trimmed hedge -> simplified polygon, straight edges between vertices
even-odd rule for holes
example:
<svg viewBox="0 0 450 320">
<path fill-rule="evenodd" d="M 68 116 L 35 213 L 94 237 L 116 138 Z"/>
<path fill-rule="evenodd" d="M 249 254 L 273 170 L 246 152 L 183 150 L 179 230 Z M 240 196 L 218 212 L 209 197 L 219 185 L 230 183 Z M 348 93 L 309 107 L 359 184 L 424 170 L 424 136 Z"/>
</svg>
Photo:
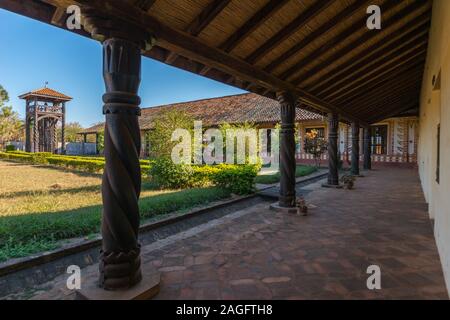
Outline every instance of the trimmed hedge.
<svg viewBox="0 0 450 320">
<path fill-rule="evenodd" d="M 0 152 L 0 158 L 14 161 L 18 161 L 33 164 L 46 164 L 93 173 L 103 172 L 105 163 L 105 159 L 102 157 L 69 156 L 63 155 L 59 155 L 46 152 L 29 153 L 22 151 L 13 151 L 9 152 Z M 147 176 L 150 170 L 151 162 L 150 160 L 140 160 L 142 175 Z"/>
</svg>

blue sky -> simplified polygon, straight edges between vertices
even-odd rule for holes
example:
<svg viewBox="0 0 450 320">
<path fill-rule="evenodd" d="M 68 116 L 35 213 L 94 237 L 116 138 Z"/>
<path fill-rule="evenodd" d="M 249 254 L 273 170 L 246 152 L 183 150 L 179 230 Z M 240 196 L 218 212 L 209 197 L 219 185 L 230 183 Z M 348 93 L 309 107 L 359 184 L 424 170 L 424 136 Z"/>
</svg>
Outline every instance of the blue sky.
<svg viewBox="0 0 450 320">
<path fill-rule="evenodd" d="M 49 87 L 75 98 L 67 105 L 67 122 L 77 121 L 86 127 L 103 120 L 101 99 L 104 89 L 101 65 L 102 61 L 101 44 L 97 42 L 40 22 L 0 9 L 0 39 L 1 43 L 0 58 L 0 83 L 10 94 L 10 104 L 23 118 L 25 106 L 24 101 L 17 98 L 18 95 L 43 87 L 46 81 L 50 82 Z M 242 93 L 242 90 L 169 66 L 148 58 L 142 58 L 142 79 L 139 93 L 142 100 L 141 107 L 149 107 L 163 104 Z"/>
</svg>

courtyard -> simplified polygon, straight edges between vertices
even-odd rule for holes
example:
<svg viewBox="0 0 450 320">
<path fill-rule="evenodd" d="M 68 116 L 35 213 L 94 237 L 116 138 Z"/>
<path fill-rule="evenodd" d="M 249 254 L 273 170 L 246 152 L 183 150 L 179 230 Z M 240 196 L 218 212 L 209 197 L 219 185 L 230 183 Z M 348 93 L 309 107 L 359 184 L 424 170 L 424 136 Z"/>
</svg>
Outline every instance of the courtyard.
<svg viewBox="0 0 450 320">
<path fill-rule="evenodd" d="M 304 194 L 309 207 L 309 216 L 288 215 L 271 211 L 268 206 L 272 201 L 265 199 L 247 208 L 230 213 L 222 217 L 142 247 L 142 263 L 154 265 L 161 273 L 161 291 L 156 299 L 402 299 L 448 299 L 440 262 L 425 204 L 420 188 L 417 173 L 412 169 L 382 167 L 364 173 L 364 177 L 358 179 L 354 190 L 340 190 L 321 188 L 321 180 L 300 188 L 300 193 Z M 64 275 L 36 288 L 28 298 L 37 299 L 74 299 L 75 293 L 66 289 Z M 365 284 L 369 275 L 365 272 L 370 265 L 378 265 L 381 270 L 381 290 L 369 290 Z M 86 277 L 96 277 L 96 264 L 81 270 Z"/>
<path fill-rule="evenodd" d="M 49 166 L 0 161 L 0 262 L 10 259 L 23 257 L 58 248 L 65 243 L 95 238 L 99 232 L 102 206 L 101 191 L 101 175 Z M 151 181 L 143 179 L 141 198 L 139 203 L 141 220 L 144 222 L 150 219 L 158 219 L 170 213 L 181 213 L 193 207 L 205 204 L 209 202 L 230 197 L 230 192 L 214 187 L 196 188 L 181 190 L 159 190 Z"/>
<path fill-rule="evenodd" d="M 8 26 L 2 35 L 11 46 L 0 65 L 5 75 L 0 86 L 0 299 L 49 300 L 332 300 L 448 300 L 450 284 L 450 186 L 449 111 L 450 65 L 449 60 L 450 2 L 446 0 L 364 0 L 240 1 L 218 0 L 125 0 L 4 0 L 0 2 L 0 20 Z M 25 74 L 46 85 L 38 90 L 36 83 L 23 81 Z M 44 59 L 55 65 L 55 70 L 40 68 Z M 276 162 L 277 171 L 266 167 Z M 220 83 L 220 94 L 212 89 Z M 197 78 L 210 83 L 193 83 Z"/>
</svg>

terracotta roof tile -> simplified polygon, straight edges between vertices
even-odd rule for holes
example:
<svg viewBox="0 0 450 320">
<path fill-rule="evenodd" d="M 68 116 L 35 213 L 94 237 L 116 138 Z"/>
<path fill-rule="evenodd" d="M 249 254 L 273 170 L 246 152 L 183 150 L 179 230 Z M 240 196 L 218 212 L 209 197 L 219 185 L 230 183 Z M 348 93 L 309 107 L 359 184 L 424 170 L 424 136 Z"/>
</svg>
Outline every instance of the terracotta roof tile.
<svg viewBox="0 0 450 320">
<path fill-rule="evenodd" d="M 27 97 L 31 97 L 35 96 L 40 97 L 45 97 L 54 98 L 67 101 L 72 100 L 72 98 L 64 94 L 52 89 L 46 87 L 44 88 L 43 88 L 31 91 L 20 96 L 18 97 L 23 99 Z"/>
<path fill-rule="evenodd" d="M 243 94 L 214 98 L 185 102 L 152 107 L 142 109 L 142 114 L 139 120 L 141 130 L 147 130 L 152 128 L 153 124 L 153 120 L 161 111 L 169 109 L 182 110 L 193 117 L 196 120 L 201 120 L 204 126 L 213 126 L 225 122 L 236 124 L 247 122 L 260 123 L 275 123 L 280 122 L 280 108 L 277 101 L 252 93 Z M 296 108 L 296 121 L 304 121 L 309 120 L 322 119 L 321 115 L 305 110 Z M 104 126 L 102 125 L 97 125 L 82 131 L 86 133 L 95 132 Z"/>
</svg>

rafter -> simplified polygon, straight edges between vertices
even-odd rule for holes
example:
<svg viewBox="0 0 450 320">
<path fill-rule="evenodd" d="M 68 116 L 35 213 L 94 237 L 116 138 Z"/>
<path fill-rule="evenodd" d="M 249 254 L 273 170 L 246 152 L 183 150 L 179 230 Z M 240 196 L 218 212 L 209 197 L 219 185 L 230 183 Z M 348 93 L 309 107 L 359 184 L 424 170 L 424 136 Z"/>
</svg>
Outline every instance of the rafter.
<svg viewBox="0 0 450 320">
<path fill-rule="evenodd" d="M 274 35 L 261 46 L 249 55 L 246 57 L 246 61 L 253 64 L 260 60 L 263 56 L 305 25 L 312 19 L 322 12 L 326 8 L 332 4 L 335 0 L 319 0 L 310 7 L 285 27 Z"/>
<path fill-rule="evenodd" d="M 426 34 L 420 36 L 409 42 L 403 42 L 391 52 L 388 54 L 378 55 L 378 57 L 356 66 L 352 71 L 337 79 L 336 78 L 332 84 L 329 84 L 327 88 L 320 92 L 319 96 L 326 96 L 326 95 L 339 90 L 343 90 L 352 85 L 351 79 L 361 79 L 371 75 L 374 72 L 381 69 L 385 65 L 389 63 L 400 59 L 409 52 L 419 47 L 423 47 L 427 45 L 428 36 Z"/>
<path fill-rule="evenodd" d="M 257 12 L 234 33 L 223 42 L 223 43 L 218 47 L 226 52 L 230 52 L 249 35 L 254 31 L 272 16 L 290 0 L 271 0 L 261 9 Z"/>
<path fill-rule="evenodd" d="M 150 32 L 156 37 L 158 46 L 162 47 L 169 51 L 174 52 L 182 56 L 219 70 L 223 72 L 253 83 L 264 88 L 276 91 L 290 91 L 301 99 L 303 103 L 307 104 L 320 111 L 341 113 L 342 117 L 364 123 L 363 119 L 356 119 L 339 106 L 332 105 L 311 95 L 307 92 L 296 87 L 291 84 L 263 71 L 256 67 L 242 60 L 213 47 L 208 46 L 197 38 L 174 29 L 164 24 L 153 17 L 132 6 L 125 3 L 108 0 L 74 0 L 73 2 L 83 5 L 88 5 L 94 8 L 103 14 L 121 18 Z M 58 0 L 46 0 L 52 2 L 57 6 Z"/>
<path fill-rule="evenodd" d="M 214 0 L 207 6 L 202 11 L 190 24 L 186 30 L 186 32 L 190 33 L 191 35 L 196 36 L 200 34 L 223 10 L 229 4 L 230 0 Z"/>
<path fill-rule="evenodd" d="M 303 68 L 316 61 L 323 55 L 340 43 L 344 42 L 348 38 L 352 36 L 357 32 L 361 30 L 367 30 L 366 21 L 367 17 L 365 17 L 354 24 L 353 24 L 347 28 L 332 40 L 326 43 L 322 46 L 312 52 L 307 56 L 290 67 L 280 75 L 280 78 L 287 80 L 289 79 L 297 73 L 301 72 Z M 365 34 L 335 52 L 322 63 L 323 64 L 339 59 L 352 50 L 378 36 L 379 32 L 365 32 Z M 401 10 L 393 16 L 383 21 L 383 32 L 400 20 L 398 19 L 404 19 L 405 16 L 413 12 L 419 7 L 423 6 L 428 2 L 425 0 L 418 0 L 418 1 Z M 388 1 L 383 4 L 381 11 L 385 12 L 403 4 L 401 2 L 393 1 Z M 295 85 L 302 81 L 303 77 L 301 74 L 292 80 Z"/>
<path fill-rule="evenodd" d="M 391 73 L 385 77 L 374 82 L 369 83 L 358 91 L 357 94 L 351 96 L 347 98 L 344 103 L 350 106 L 356 104 L 365 97 L 367 99 L 368 95 L 373 95 L 379 88 L 388 89 L 393 89 L 397 84 L 402 85 L 401 80 L 406 76 L 413 74 L 419 73 L 419 74 L 423 73 L 423 60 L 410 64 L 407 64 Z"/>
<path fill-rule="evenodd" d="M 402 96 L 406 92 L 412 92 L 411 88 L 416 87 L 420 87 L 421 84 L 416 81 L 409 80 L 405 80 L 403 86 L 398 86 L 398 84 L 393 85 L 397 90 L 388 90 L 383 93 L 379 93 L 379 97 L 375 99 L 369 99 L 365 101 L 362 100 L 358 102 L 359 106 L 355 109 L 354 105 L 349 107 L 352 111 L 356 113 L 360 113 L 364 111 L 372 110 L 374 105 L 375 106 L 382 104 L 384 100 L 389 99 L 393 101 L 398 98 Z M 414 91 L 414 94 L 419 94 L 420 90 L 418 92 Z"/>
<path fill-rule="evenodd" d="M 321 75 L 321 77 L 306 87 L 313 92 L 320 92 L 335 82 L 335 78 L 339 79 L 343 76 L 347 75 L 360 65 L 366 64 L 387 52 L 390 52 L 402 44 L 409 39 L 428 33 L 430 18 L 429 12 L 417 17 L 418 18 L 394 32 L 381 42 L 377 42 L 350 59 L 350 60 L 342 64 L 335 68 L 330 69 Z M 414 29 L 410 28 L 418 23 Z"/>
<path fill-rule="evenodd" d="M 230 0 L 213 0 L 209 5 L 205 7 L 202 11 L 189 25 L 185 31 L 193 36 L 198 36 L 222 11 L 229 4 Z M 177 53 L 172 52 L 166 57 L 165 63 L 172 64 L 178 57 Z M 202 73 L 206 71 L 201 70 Z"/>
<path fill-rule="evenodd" d="M 371 0 L 358 0 L 350 6 L 347 7 L 336 16 L 331 19 L 323 25 L 309 34 L 302 40 L 269 64 L 265 68 L 266 71 L 271 72 L 281 64 L 289 59 L 295 55 L 306 47 L 318 38 L 322 36 L 326 33 L 333 29 L 336 25 L 346 20 L 357 11 L 359 10 Z"/>
<path fill-rule="evenodd" d="M 408 91 L 404 91 L 400 97 L 393 98 L 389 98 L 383 101 L 380 101 L 378 105 L 373 105 L 371 109 L 362 115 L 369 119 L 370 122 L 380 121 L 389 117 L 391 113 L 396 114 L 401 111 L 402 106 L 409 106 L 411 104 L 418 104 L 419 95 L 415 95 L 411 96 L 411 92 L 419 90 L 420 86 L 414 86 L 416 87 L 411 87 Z M 391 106 L 393 107 L 386 108 L 386 106 Z M 406 108 L 410 110 L 410 107 Z M 379 109 L 379 112 L 375 111 Z"/>
<path fill-rule="evenodd" d="M 148 12 L 156 1 L 157 0 L 134 0 L 134 5 L 138 7 L 142 10 L 146 12 Z"/>
<path fill-rule="evenodd" d="M 348 105 L 348 108 L 354 112 L 358 112 L 364 109 L 369 105 L 381 99 L 387 95 L 398 94 L 403 87 L 414 84 L 414 85 L 418 84 L 418 79 L 420 79 L 423 72 L 421 69 L 416 67 L 414 70 L 397 77 L 385 83 L 371 92 L 361 96 L 359 99 L 352 100 Z"/>
<path fill-rule="evenodd" d="M 420 107 L 418 102 L 417 99 L 413 99 L 415 100 L 411 100 L 411 102 L 407 103 L 402 107 L 401 108 L 396 110 L 392 110 L 388 113 L 386 113 L 383 115 L 377 117 L 369 118 L 370 123 L 376 123 L 385 119 L 393 117 L 398 115 L 409 110 Z"/>
<path fill-rule="evenodd" d="M 363 36 L 359 38 L 337 51 L 321 63 L 320 63 L 311 69 L 305 74 L 301 74 L 292 80 L 294 84 L 298 85 L 306 79 L 310 77 L 319 71 L 325 69 L 330 65 L 330 61 L 335 61 L 340 58 L 348 54 L 360 46 L 366 43 L 371 41 L 378 36 L 378 33 L 366 32 Z M 409 15 L 428 4 L 426 0 L 421 1 L 419 0 L 418 1 L 403 9 L 383 22 L 383 31 L 384 31 L 395 25 L 400 19 L 404 19 L 404 17 Z M 295 73 L 293 70 L 291 75 Z M 289 74 L 286 78 L 290 78 Z M 284 80 L 285 78 L 283 75 L 282 77 Z"/>
<path fill-rule="evenodd" d="M 326 100 L 336 103 L 343 100 L 343 98 L 347 96 L 351 93 L 355 91 L 366 84 L 381 78 L 388 74 L 394 70 L 411 61 L 413 61 L 421 57 L 426 51 L 426 47 L 422 47 L 413 51 L 404 57 L 402 61 L 394 61 L 384 66 L 382 70 L 375 73 L 372 78 L 366 79 L 360 79 L 352 83 L 352 87 L 344 91 L 339 89 L 339 92 L 335 92 L 328 96 Z"/>
</svg>

